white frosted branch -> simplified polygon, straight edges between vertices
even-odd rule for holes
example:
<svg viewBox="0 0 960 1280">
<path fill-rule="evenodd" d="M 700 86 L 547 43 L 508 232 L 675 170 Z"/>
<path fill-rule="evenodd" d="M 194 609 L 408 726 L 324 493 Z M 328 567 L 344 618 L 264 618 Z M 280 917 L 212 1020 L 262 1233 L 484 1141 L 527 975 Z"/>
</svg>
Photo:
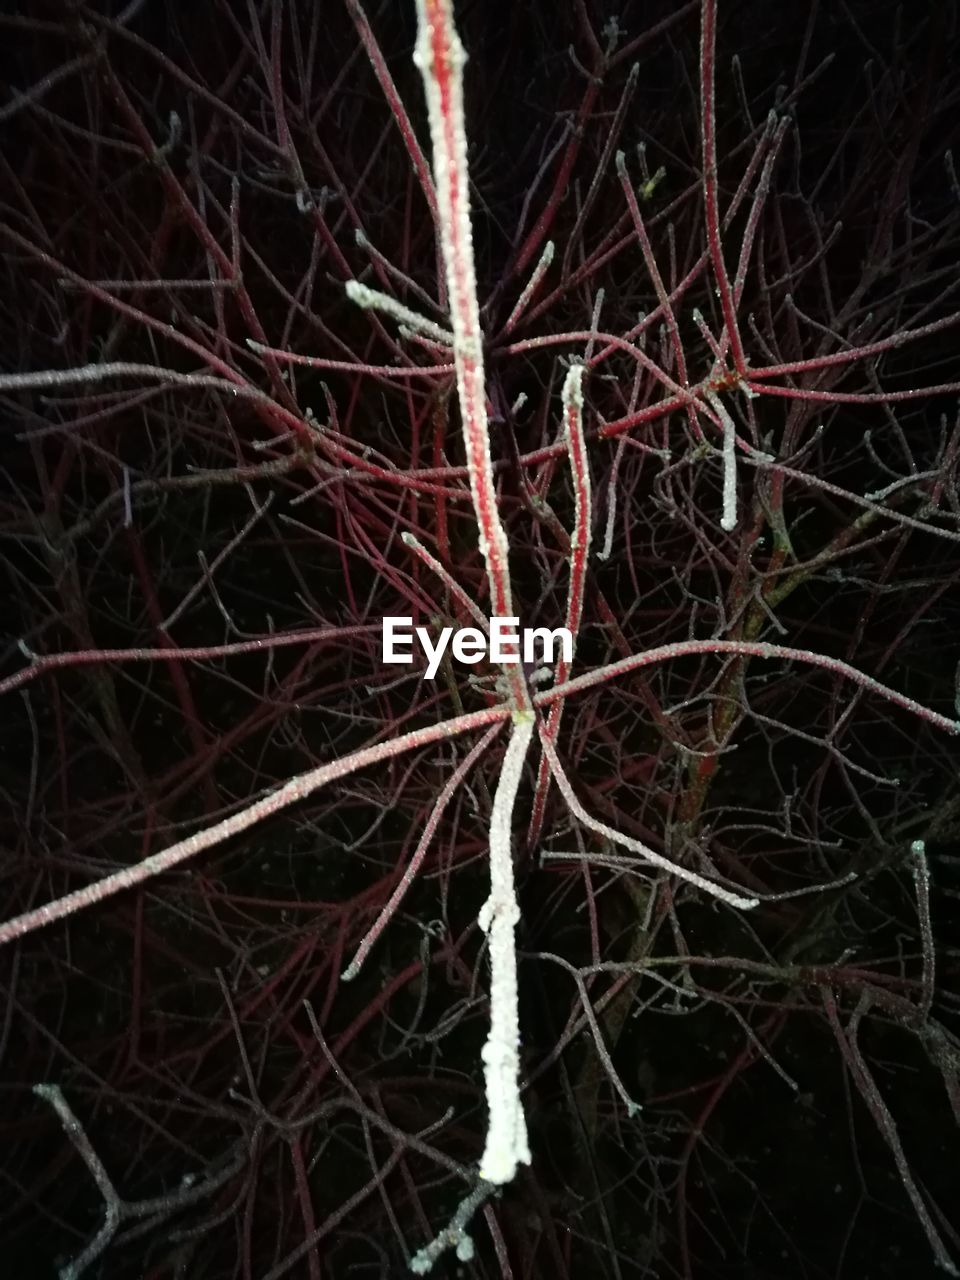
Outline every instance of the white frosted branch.
<svg viewBox="0 0 960 1280">
<path fill-rule="evenodd" d="M 734 530 L 737 520 L 737 481 L 735 444 L 736 428 L 731 416 L 717 394 L 711 391 L 705 391 L 705 397 L 721 421 L 723 429 L 723 507 L 720 525 L 726 531 Z"/>
<path fill-rule="evenodd" d="M 493 1192 L 493 1186 L 481 1181 L 459 1204 L 449 1224 L 427 1245 L 421 1248 L 411 1259 L 409 1266 L 412 1273 L 421 1275 L 429 1273 L 440 1256 L 451 1248 L 455 1249 L 457 1258 L 460 1262 L 469 1262 L 474 1256 L 473 1238 L 465 1231 L 475 1211 Z"/>
<path fill-rule="evenodd" d="M 389 295 L 373 289 L 355 280 L 348 280 L 345 285 L 347 296 L 361 308 L 383 312 L 411 329 L 424 334 L 449 347 L 453 347 L 453 335 L 446 329 L 419 313 L 407 307 Z"/>
<path fill-rule="evenodd" d="M 511 826 L 516 797 L 535 723 L 532 715 L 517 716 L 504 758 L 492 808 L 490 834 L 491 893 L 480 913 L 478 924 L 488 935 L 491 969 L 491 1020 L 488 1038 L 482 1052 L 489 1117 L 486 1144 L 480 1167 L 481 1178 L 498 1185 L 512 1181 L 519 1163 L 529 1164 L 531 1159 L 519 1087 L 519 1030 L 517 969 L 514 929 L 521 916 L 514 883 Z"/>
<path fill-rule="evenodd" d="M 692 884 L 730 906 L 741 909 L 750 909 L 758 905 L 758 899 L 737 894 L 657 853 L 639 841 L 622 833 L 591 816 L 579 801 L 561 764 L 552 742 L 546 732 L 540 732 L 541 745 L 559 789 L 572 813 L 589 829 L 617 844 L 639 854 L 649 863 Z"/>
</svg>

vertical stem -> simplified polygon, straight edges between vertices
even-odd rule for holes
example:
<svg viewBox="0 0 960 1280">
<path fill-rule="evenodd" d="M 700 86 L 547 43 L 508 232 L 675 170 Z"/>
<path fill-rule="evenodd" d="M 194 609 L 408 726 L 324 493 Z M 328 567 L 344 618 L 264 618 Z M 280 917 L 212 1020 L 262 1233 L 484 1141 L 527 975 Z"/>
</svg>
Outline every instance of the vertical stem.
<svg viewBox="0 0 960 1280">
<path fill-rule="evenodd" d="M 400 97 L 384 57 L 359 0 L 346 0 L 346 7 L 355 25 L 381 89 L 394 117 L 435 224 L 439 222 L 436 195 L 426 160 L 421 150 L 408 115 Z"/>
<path fill-rule="evenodd" d="M 703 178 L 707 237 L 710 254 L 735 367 L 741 377 L 746 376 L 746 362 L 737 322 L 733 295 L 723 258 L 720 234 L 717 175 L 714 84 L 715 62 L 716 0 L 703 0 L 701 26 L 700 71 L 703 156 L 704 173 Z"/>
<path fill-rule="evenodd" d="M 472 499 L 478 524 L 480 550 L 486 564 L 493 617 L 513 617 L 506 534 L 499 516 L 491 459 L 486 404 L 482 336 L 479 319 L 470 215 L 466 138 L 463 107 L 462 76 L 465 53 L 454 26 L 451 0 L 418 0 L 419 31 L 414 58 L 424 80 L 433 149 L 433 166 L 440 217 L 440 238 L 447 279 L 454 344 L 454 356 Z M 529 709 L 529 698 L 519 663 L 505 668 L 514 707 Z"/>
<path fill-rule="evenodd" d="M 487 1140 L 480 1166 L 481 1177 L 498 1185 L 513 1180 L 518 1163 L 531 1163 L 525 1120 L 519 1090 L 519 1026 L 517 969 L 514 930 L 521 916 L 514 885 L 511 827 L 515 800 L 536 721 L 530 715 L 516 720 L 503 762 L 491 814 L 490 841 L 491 893 L 480 914 L 479 925 L 488 934 L 491 966 L 491 1025 L 482 1054 L 489 1112 Z"/>
<path fill-rule="evenodd" d="M 583 365 L 572 365 L 565 379 L 562 396 L 564 430 L 573 474 L 575 509 L 574 531 L 570 544 L 570 574 L 565 625 L 570 632 L 575 648 L 581 623 L 590 540 L 592 510 L 590 477 L 586 453 L 586 442 L 583 430 Z M 549 767 L 546 756 L 541 755 L 528 836 L 528 844 L 531 848 L 539 838 L 549 787 Z M 545 731 L 552 741 L 556 741 L 564 704 L 562 700 L 557 700 L 550 709 Z M 555 671 L 554 681 L 560 685 L 568 679 L 571 663 L 566 662 L 561 652 Z"/>
<path fill-rule="evenodd" d="M 451 0 L 417 0 L 419 29 L 414 58 L 424 79 L 433 149 L 433 165 L 454 342 L 454 355 L 472 498 L 478 526 L 480 551 L 486 563 L 493 617 L 513 617 L 507 536 L 500 519 L 492 468 L 486 407 L 483 353 L 471 233 L 466 140 L 461 77 L 466 54 L 454 28 Z M 514 883 L 511 832 L 514 805 L 536 721 L 520 663 L 505 665 L 514 722 L 492 807 L 490 837 L 491 893 L 477 921 L 488 935 L 491 967 L 491 1025 L 482 1054 L 489 1116 L 486 1144 L 480 1167 L 481 1177 L 498 1185 L 512 1181 L 518 1164 L 531 1161 L 519 1086 L 519 1025 L 515 928 L 521 916 Z"/>
</svg>

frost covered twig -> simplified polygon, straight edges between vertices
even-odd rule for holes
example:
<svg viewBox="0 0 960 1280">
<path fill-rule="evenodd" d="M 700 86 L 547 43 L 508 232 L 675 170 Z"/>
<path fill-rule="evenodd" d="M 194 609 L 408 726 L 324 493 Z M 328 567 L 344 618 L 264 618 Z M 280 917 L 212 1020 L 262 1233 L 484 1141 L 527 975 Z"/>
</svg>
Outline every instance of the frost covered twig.
<svg viewBox="0 0 960 1280">
<path fill-rule="evenodd" d="M 531 1162 L 526 1127 L 519 1091 L 519 1033 L 516 956 L 514 930 L 521 917 L 514 886 L 511 823 L 516 796 L 535 723 L 532 715 L 516 719 L 503 763 L 491 813 L 490 852 L 491 893 L 479 916 L 480 927 L 488 934 L 491 968 L 491 1023 L 488 1038 L 482 1052 L 489 1115 L 486 1145 L 480 1168 L 481 1177 L 496 1184 L 512 1181 L 518 1164 Z"/>
<path fill-rule="evenodd" d="M 473 253 L 462 82 L 465 53 L 454 26 L 451 0 L 417 0 L 419 27 L 414 57 L 423 77 L 428 109 L 440 222 L 440 241 L 447 279 L 459 400 L 480 550 L 486 565 L 493 617 L 511 617 L 513 613 L 507 538 L 498 509 L 488 430 L 482 342 Z M 511 825 L 514 804 L 536 719 L 520 664 L 504 666 L 514 723 L 493 805 L 490 835 L 491 894 L 480 914 L 479 925 L 488 935 L 491 964 L 491 1027 L 483 1053 L 489 1121 L 480 1177 L 497 1184 L 511 1181 L 519 1163 L 529 1163 L 530 1155 L 519 1089 L 519 1034 L 514 930 L 520 916 L 513 881 Z"/>
<path fill-rule="evenodd" d="M 104 1200 L 104 1218 L 100 1229 L 77 1257 L 59 1269 L 59 1280 L 78 1280 L 91 1265 L 101 1257 L 125 1222 L 148 1222 L 165 1218 L 197 1204 L 214 1194 L 238 1173 L 246 1158 L 246 1143 L 241 1144 L 228 1162 L 198 1182 L 191 1174 L 184 1177 L 179 1187 L 167 1193 L 137 1201 L 125 1201 L 117 1192 L 108 1172 L 93 1147 L 84 1128 L 58 1085 L 39 1083 L 33 1086 L 33 1093 L 51 1106 L 56 1113 L 66 1134 L 93 1178 Z"/>
<path fill-rule="evenodd" d="M 582 618 L 587 566 L 589 558 L 592 512 L 592 494 L 583 423 L 583 366 L 575 364 L 570 367 L 564 382 L 562 397 L 564 434 L 570 458 L 573 481 L 575 507 L 574 528 L 570 546 L 570 574 L 565 625 L 576 644 Z M 540 833 L 549 786 L 550 773 L 546 757 L 541 756 L 528 837 L 529 847 L 535 846 Z M 558 700 L 550 709 L 545 730 L 552 740 L 557 739 L 564 703 Z M 555 675 L 555 682 L 562 685 L 568 677 L 573 657 L 568 662 L 561 656 Z"/>
<path fill-rule="evenodd" d="M 730 414 L 716 393 L 708 390 L 704 394 L 714 411 L 720 419 L 723 430 L 723 506 L 720 524 L 723 530 L 729 532 L 735 528 L 737 520 L 737 485 L 735 444 L 736 440 L 736 427 Z"/>
<path fill-rule="evenodd" d="M 490 585 L 492 616 L 513 616 L 507 537 L 499 515 L 491 457 L 486 404 L 482 336 L 479 318 L 470 213 L 467 151 L 461 75 L 466 56 L 454 26 L 451 0 L 417 0 L 419 27 L 414 59 L 424 80 L 433 152 L 433 167 L 440 217 L 440 237 L 449 295 L 457 384 L 465 441 L 471 494 L 478 524 L 479 542 Z M 514 707 L 529 708 L 529 698 L 519 665 L 505 668 Z"/>
</svg>

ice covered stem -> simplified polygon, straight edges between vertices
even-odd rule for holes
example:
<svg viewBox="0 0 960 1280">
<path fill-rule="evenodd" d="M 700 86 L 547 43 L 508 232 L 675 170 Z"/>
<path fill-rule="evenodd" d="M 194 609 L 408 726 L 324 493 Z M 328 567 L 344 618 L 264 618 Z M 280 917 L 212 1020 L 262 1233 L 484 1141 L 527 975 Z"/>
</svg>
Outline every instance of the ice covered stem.
<svg viewBox="0 0 960 1280">
<path fill-rule="evenodd" d="M 565 624 L 576 646 L 582 617 L 587 566 L 589 557 L 592 513 L 591 485 L 583 423 L 583 366 L 575 363 L 569 369 L 564 382 L 562 396 L 564 433 L 571 465 L 575 504 L 574 529 L 570 546 L 570 573 Z M 546 755 L 541 757 L 528 831 L 528 847 L 534 848 L 541 832 L 550 776 Z M 553 742 L 557 739 L 564 705 L 561 699 L 551 706 L 545 730 Z M 555 684 L 563 684 L 568 678 L 573 655 L 568 663 L 562 656 L 557 664 L 554 678 Z"/>
<path fill-rule="evenodd" d="M 489 441 L 482 342 L 470 220 L 469 185 L 462 85 L 465 53 L 454 26 L 451 0 L 417 0 L 418 36 L 413 57 L 424 81 L 433 155 L 433 166 L 439 215 L 441 249 L 447 280 L 457 384 L 472 499 L 478 526 L 479 543 L 490 585 L 491 616 L 514 616 L 508 561 L 508 543 L 498 510 Z M 513 707 L 530 709 L 529 699 L 519 663 L 505 667 Z"/>
<path fill-rule="evenodd" d="M 417 0 L 418 34 L 414 56 L 424 82 L 432 146 L 441 249 L 446 274 L 458 392 L 472 500 L 478 528 L 478 540 L 489 580 L 491 617 L 514 616 L 508 560 L 508 542 L 499 514 L 491 458 L 486 405 L 483 352 L 470 221 L 469 184 L 462 86 L 465 53 L 454 26 L 451 0 Z M 511 828 L 514 805 L 536 719 L 520 664 L 507 664 L 504 669 L 510 693 L 513 730 L 504 758 L 491 815 L 490 848 L 491 893 L 477 921 L 488 936 L 491 967 L 491 1026 L 482 1055 L 489 1115 L 486 1144 L 480 1168 L 481 1178 L 498 1185 L 512 1181 L 518 1164 L 531 1161 L 519 1089 L 519 1037 L 516 958 L 514 932 L 520 914 L 514 887 Z"/>
<path fill-rule="evenodd" d="M 736 428 L 731 416 L 717 394 L 707 389 L 705 397 L 720 420 L 723 430 L 723 509 L 720 523 L 723 530 L 732 532 L 737 522 Z"/>
<path fill-rule="evenodd" d="M 383 312 L 409 328 L 426 335 L 447 346 L 452 345 L 452 336 L 446 329 L 404 305 L 391 296 L 370 288 L 357 280 L 347 280 L 345 287 L 347 295 L 356 305 L 366 309 Z"/>
<path fill-rule="evenodd" d="M 518 788 L 535 725 L 533 713 L 519 713 L 515 716 L 511 737 L 504 757 L 492 808 L 489 849 L 491 892 L 480 913 L 478 923 L 488 937 L 491 969 L 491 1018 L 489 1034 L 482 1053 L 489 1118 L 486 1144 L 480 1166 L 480 1177 L 498 1185 L 512 1181 L 519 1163 L 529 1164 L 531 1159 L 519 1087 L 519 1035 L 517 969 L 514 930 L 521 916 L 514 885 L 511 839 L 512 817 Z"/>
</svg>

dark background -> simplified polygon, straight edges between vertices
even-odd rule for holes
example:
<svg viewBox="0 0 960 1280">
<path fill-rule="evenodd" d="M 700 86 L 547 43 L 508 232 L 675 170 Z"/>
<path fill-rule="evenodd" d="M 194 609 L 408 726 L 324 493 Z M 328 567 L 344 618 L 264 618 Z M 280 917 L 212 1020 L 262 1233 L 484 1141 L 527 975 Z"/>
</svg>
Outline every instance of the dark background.
<svg viewBox="0 0 960 1280">
<path fill-rule="evenodd" d="M 476 1260 L 439 1262 L 436 1275 L 862 1279 L 940 1275 L 891 1153 L 895 1140 L 950 1255 L 957 1258 L 959 810 L 956 740 L 821 669 L 790 663 L 729 665 L 684 658 L 569 705 L 560 746 L 582 798 L 600 817 L 701 871 L 773 895 L 858 876 L 855 884 L 737 914 L 684 887 L 539 859 L 545 850 L 604 852 L 552 795 L 539 848 L 524 839 L 534 774 L 525 781 L 516 823 L 525 1098 L 534 1162 L 475 1222 Z M 410 1254 L 446 1224 L 483 1145 L 487 969 L 475 920 L 486 893 L 485 831 L 502 738 L 445 816 L 422 875 L 354 984 L 337 978 L 394 887 L 458 753 L 434 747 L 351 777 L 180 869 L 0 951 L 0 1254 L 10 1275 L 48 1277 L 80 1255 L 104 1223 L 104 1199 L 36 1083 L 59 1085 L 129 1212 L 86 1275 L 108 1277 L 402 1276 Z M 470 507 L 303 457 L 255 401 L 132 378 L 0 394 L 0 679 L 35 655 L 229 644 L 274 635 L 291 641 L 275 650 L 179 662 L 101 662 L 58 669 L 4 695 L 0 717 L 0 899 L 8 918 L 159 850 L 301 771 L 485 701 L 460 672 L 432 687 L 379 664 L 378 619 L 414 609 L 423 623 L 452 607 L 442 587 L 413 565 L 397 534 L 413 528 L 483 609 L 485 586 Z M 400 470 L 463 465 L 458 416 L 428 401 L 429 383 L 295 367 L 286 382 L 247 346 L 253 309 L 270 344 L 329 360 L 390 364 L 393 322 L 372 322 L 342 292 L 353 273 L 418 309 L 437 296 L 437 254 L 427 206 L 345 3 L 146 3 L 132 13 L 112 4 L 6 4 L 0 23 L 0 372 L 20 373 L 120 360 L 194 373 L 205 367 L 174 335 L 185 335 L 301 419 L 307 408 L 357 455 Z M 950 387 L 903 403 L 818 406 L 760 397 L 757 441 L 814 481 L 787 480 L 781 500 L 791 553 L 779 563 L 760 472 L 742 468 L 738 534 L 719 534 L 720 463 L 696 453 L 681 414 L 630 433 L 652 452 L 591 438 L 595 547 L 602 546 L 611 491 L 618 495 L 611 556 L 593 560 L 578 671 L 620 657 L 595 593 L 608 602 L 629 650 L 744 631 L 843 660 L 946 716 L 958 715 L 957 328 L 947 327 L 819 386 L 855 393 Z M 624 334 L 657 303 L 610 159 L 585 207 L 633 61 L 640 73 L 618 137 L 635 185 L 664 168 L 642 204 L 661 273 L 673 282 L 704 248 L 698 67 L 698 5 L 460 3 L 478 280 L 497 459 L 517 604 L 527 624 L 562 622 L 567 561 L 512 461 L 556 440 L 563 347 L 508 352 L 511 340 L 588 328 L 600 287 L 603 331 Z M 716 65 L 720 209 L 729 207 L 770 111 L 788 122 L 738 308 L 754 365 L 840 350 L 938 320 L 957 310 L 960 191 L 952 164 L 960 118 L 954 5 L 720 3 Z M 370 24 L 429 159 L 412 1 L 368 6 Z M 611 975 L 586 973 L 611 1063 L 643 1113 L 630 1119 L 600 1064 L 568 966 L 636 960 L 641 947 L 651 966 L 603 1000 Z M 617 351 L 587 381 L 590 432 L 661 394 Z M 501 330 L 540 252 L 518 270 L 531 229 L 545 216 L 558 249 L 546 287 L 510 339 Z M 700 276 L 677 310 L 692 377 L 710 368 L 694 306 L 716 335 L 723 324 L 710 277 Z M 521 470 L 569 531 L 574 504 L 562 461 Z M 934 532 L 888 519 L 857 526 L 859 497 L 913 476 L 888 505 Z M 699 798 L 689 770 L 736 695 L 714 777 Z M 615 21 L 621 32 L 583 118 L 595 40 Z M 926 938 L 909 843 L 926 840 L 932 925 Z M 243 286 L 221 287 L 231 252 L 231 198 L 236 201 Z M 748 199 L 723 235 L 731 272 L 746 228 Z M 370 271 L 356 227 L 408 281 Z M 774 580 L 791 588 L 760 617 L 756 594 Z M 657 327 L 644 349 L 669 368 L 671 347 Z M 852 1042 L 884 1101 L 871 1110 Z M 327 627 L 368 628 L 332 645 L 313 634 Z M 312 1032 L 303 1003 L 310 1000 L 338 1070 Z M 937 958 L 932 1007 L 922 1008 L 932 946 Z M 282 85 L 290 148 L 275 107 Z M 313 1262 L 296 1251 L 314 1233 Z"/>
</svg>

